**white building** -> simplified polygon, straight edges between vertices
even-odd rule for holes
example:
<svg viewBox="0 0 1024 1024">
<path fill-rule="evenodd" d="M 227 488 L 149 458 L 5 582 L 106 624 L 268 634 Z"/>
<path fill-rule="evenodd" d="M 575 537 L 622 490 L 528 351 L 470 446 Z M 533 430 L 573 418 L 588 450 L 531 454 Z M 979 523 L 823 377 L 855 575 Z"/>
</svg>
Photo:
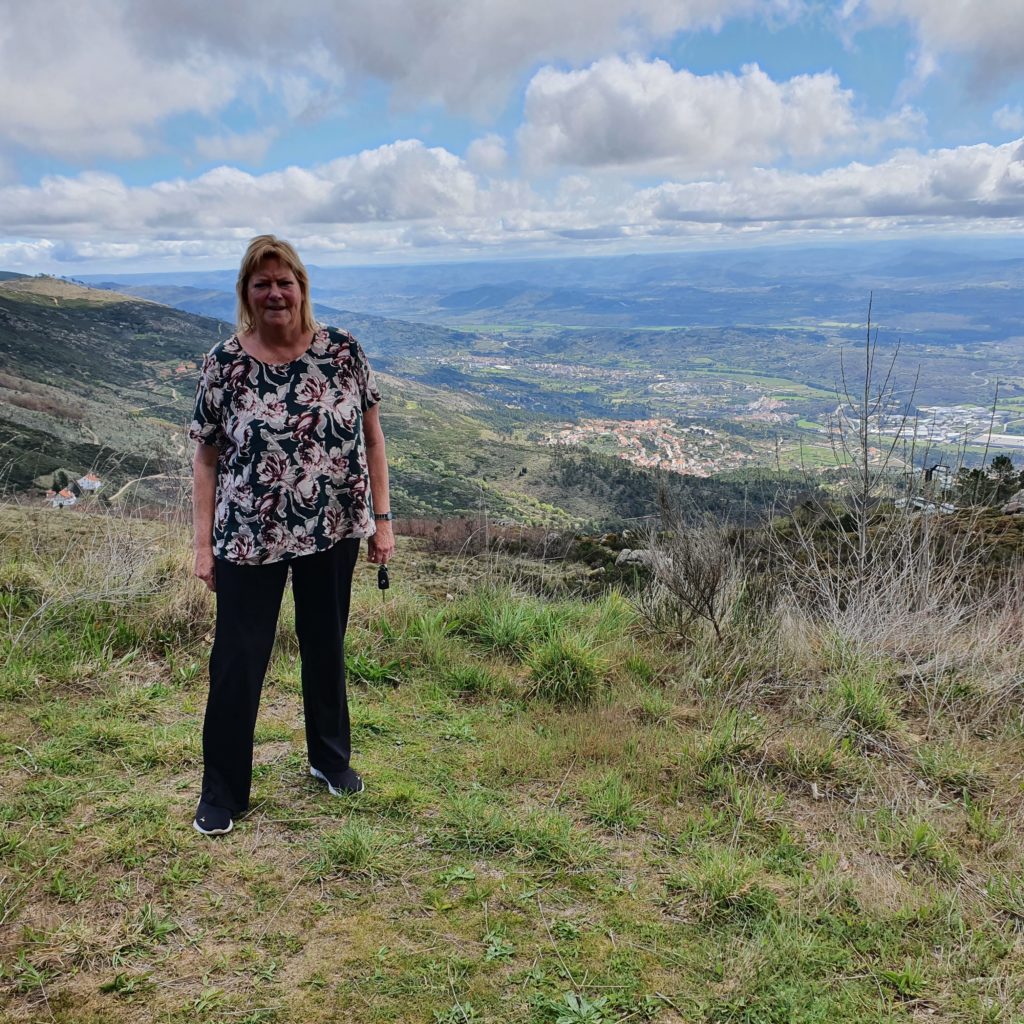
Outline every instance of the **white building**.
<svg viewBox="0 0 1024 1024">
<path fill-rule="evenodd" d="M 65 488 L 56 493 L 48 492 L 48 497 L 50 498 L 52 507 L 58 508 L 71 506 L 77 504 L 77 497 L 69 488 Z"/>
</svg>

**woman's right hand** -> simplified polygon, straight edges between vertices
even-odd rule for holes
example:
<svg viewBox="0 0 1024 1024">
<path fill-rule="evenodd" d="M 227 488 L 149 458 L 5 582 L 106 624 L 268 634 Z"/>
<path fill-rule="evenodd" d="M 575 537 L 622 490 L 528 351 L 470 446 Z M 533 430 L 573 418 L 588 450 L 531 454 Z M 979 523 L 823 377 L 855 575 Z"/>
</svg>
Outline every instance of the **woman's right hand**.
<svg viewBox="0 0 1024 1024">
<path fill-rule="evenodd" d="M 196 549 L 194 561 L 194 576 L 201 580 L 211 592 L 215 592 L 215 563 L 212 545 Z"/>
</svg>

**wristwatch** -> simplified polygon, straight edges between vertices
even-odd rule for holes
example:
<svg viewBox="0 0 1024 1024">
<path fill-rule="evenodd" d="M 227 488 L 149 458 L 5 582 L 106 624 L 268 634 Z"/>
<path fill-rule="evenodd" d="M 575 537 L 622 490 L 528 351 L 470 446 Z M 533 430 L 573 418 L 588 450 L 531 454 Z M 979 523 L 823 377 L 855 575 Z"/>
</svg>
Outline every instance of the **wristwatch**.
<svg viewBox="0 0 1024 1024">
<path fill-rule="evenodd" d="M 375 521 L 394 521 L 394 515 L 392 511 L 381 513 L 374 513 L 373 517 Z"/>
</svg>

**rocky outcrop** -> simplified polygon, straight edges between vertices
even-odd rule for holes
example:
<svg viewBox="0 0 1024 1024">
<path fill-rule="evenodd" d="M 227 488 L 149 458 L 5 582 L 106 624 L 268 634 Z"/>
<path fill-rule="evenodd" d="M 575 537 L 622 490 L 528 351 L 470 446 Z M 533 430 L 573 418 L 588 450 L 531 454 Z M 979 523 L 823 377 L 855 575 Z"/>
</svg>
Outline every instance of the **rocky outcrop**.
<svg viewBox="0 0 1024 1024">
<path fill-rule="evenodd" d="M 652 555 L 649 550 L 641 549 L 630 549 L 626 548 L 621 550 L 618 554 L 614 563 L 617 568 L 626 565 L 649 565 L 652 560 Z"/>
</svg>

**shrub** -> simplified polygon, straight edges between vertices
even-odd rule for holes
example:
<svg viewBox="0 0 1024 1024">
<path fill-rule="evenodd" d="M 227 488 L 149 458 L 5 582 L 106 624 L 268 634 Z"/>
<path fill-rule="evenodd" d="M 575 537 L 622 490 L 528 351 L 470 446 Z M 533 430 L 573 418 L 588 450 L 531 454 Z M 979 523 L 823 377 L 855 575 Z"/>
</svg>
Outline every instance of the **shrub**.
<svg viewBox="0 0 1024 1024">
<path fill-rule="evenodd" d="M 471 556 L 488 551 L 499 550 L 542 558 L 562 558 L 573 544 L 576 536 L 572 533 L 553 531 L 547 526 L 513 526 L 496 524 L 484 518 L 473 519 L 462 516 L 442 518 L 403 518 L 398 525 L 399 532 L 407 536 L 424 538 L 430 551 Z"/>
<path fill-rule="evenodd" d="M 717 640 L 722 641 L 725 626 L 734 615 L 736 603 L 742 591 L 745 569 L 737 549 L 734 531 L 709 517 L 699 526 L 686 522 L 681 512 L 662 495 L 660 510 L 664 532 L 650 534 L 647 563 L 654 579 L 654 586 L 640 595 L 639 610 L 653 623 L 686 636 L 693 621 L 702 620 L 710 625 Z"/>
</svg>

